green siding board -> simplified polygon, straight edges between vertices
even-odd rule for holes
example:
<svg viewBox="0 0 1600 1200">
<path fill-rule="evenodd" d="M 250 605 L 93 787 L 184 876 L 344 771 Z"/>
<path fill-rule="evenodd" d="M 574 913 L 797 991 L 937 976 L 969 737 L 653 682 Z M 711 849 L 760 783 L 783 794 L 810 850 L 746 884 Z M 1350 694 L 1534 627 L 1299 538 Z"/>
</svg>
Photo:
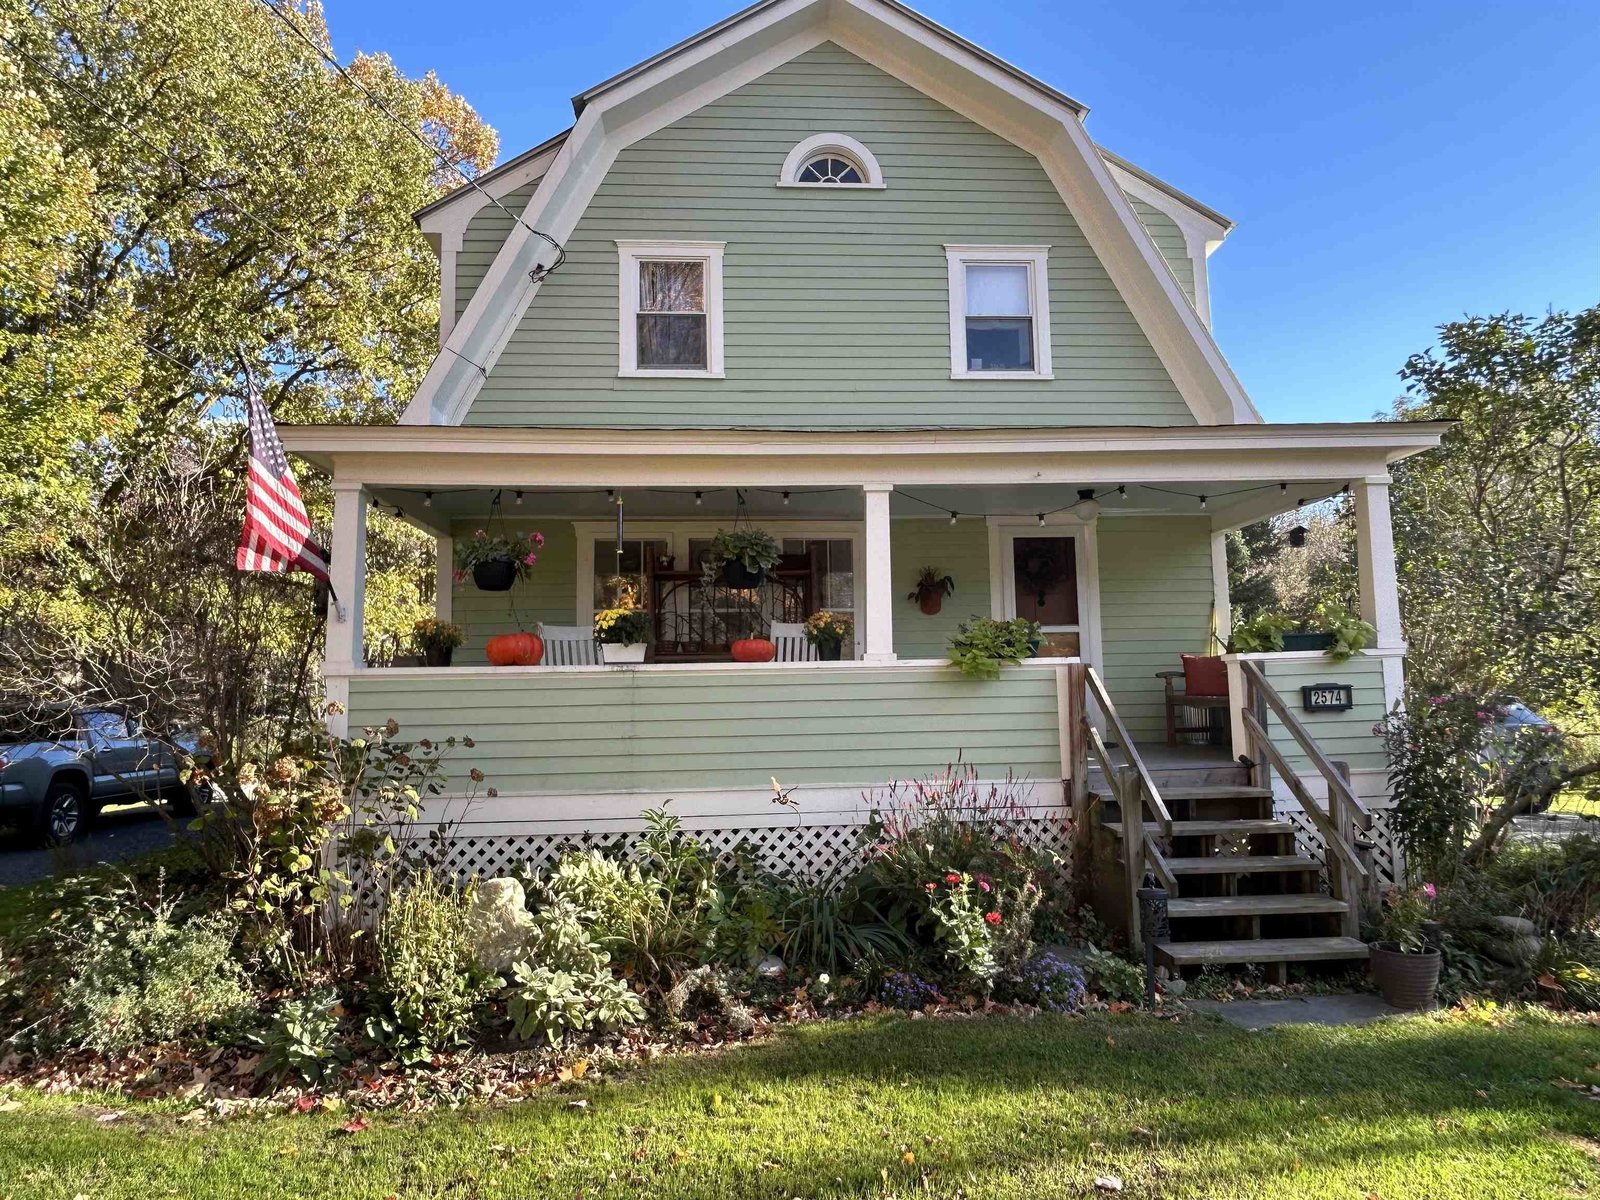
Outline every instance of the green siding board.
<svg viewBox="0 0 1600 1200">
<path fill-rule="evenodd" d="M 474 425 L 879 428 L 921 426 L 969 427 L 1068 424 L 1192 424 L 1194 419 L 1074 220 L 1034 157 L 835 46 L 825 43 L 622 151 L 567 242 L 567 263 L 544 283 L 465 418 Z M 724 272 L 726 380 L 617 379 L 617 238 L 726 240 Z M 954 381 L 949 378 L 946 242 L 1049 243 L 1054 381 Z M 859 137 L 879 159 L 888 187 L 858 192 L 781 189 L 774 186 L 785 155 L 797 141 L 822 130 Z M 463 310 L 512 222 L 492 208 L 474 217 L 458 259 L 457 306 Z M 1171 222 L 1153 210 L 1144 219 L 1166 255 L 1172 250 Z"/>
<path fill-rule="evenodd" d="M 573 625 L 577 550 L 575 533 L 570 519 L 519 518 L 495 524 L 494 531 L 512 533 L 538 530 L 547 538 L 530 578 L 515 583 L 509 592 L 485 592 L 476 588 L 469 577 L 454 584 L 452 595 L 452 620 L 464 627 L 465 640 L 452 659 L 456 665 L 485 664 L 484 646 L 489 637 L 525 628 L 531 631 L 538 622 Z M 452 537 L 459 543 L 470 539 L 476 529 L 486 526 L 485 520 L 453 522 Z"/>
<path fill-rule="evenodd" d="M 947 658 L 951 634 L 961 622 L 973 616 L 990 616 L 988 528 L 980 519 L 969 518 L 951 526 L 946 517 L 898 519 L 891 523 L 891 559 L 894 589 L 894 648 L 901 658 Z M 907 599 L 923 566 L 935 566 L 954 580 L 955 592 L 944 599 L 940 613 L 931 617 L 922 613 L 915 599 Z"/>
<path fill-rule="evenodd" d="M 1163 741 L 1165 736 L 1163 685 L 1156 672 L 1181 669 L 1180 654 L 1208 652 L 1213 600 L 1209 520 L 1203 517 L 1102 517 L 1099 523 L 1098 548 L 1103 667 L 1108 692 L 1134 737 L 1141 741 Z"/>
<path fill-rule="evenodd" d="M 1326 658 L 1265 660 L 1265 672 L 1269 681 L 1330 759 L 1347 761 L 1352 770 L 1382 770 L 1387 764 L 1381 740 L 1372 733 L 1372 726 L 1386 714 L 1382 659 L 1359 655 L 1340 664 Z M 1355 706 L 1344 713 L 1314 713 L 1302 711 L 1301 686 L 1318 683 L 1351 683 Z M 1310 780 L 1317 775 L 1295 741 L 1269 711 L 1268 732 L 1273 742 L 1303 779 Z"/>
<path fill-rule="evenodd" d="M 906 668 L 890 671 L 843 667 L 730 675 L 631 671 L 524 674 L 489 680 L 439 677 L 384 680 L 380 670 L 355 676 L 350 685 L 351 725 L 376 725 L 393 716 L 410 738 L 472 735 L 477 745 L 455 749 L 450 767 L 457 780 L 476 765 L 503 794 L 531 791 L 660 790 L 708 787 L 764 789 L 774 774 L 785 784 L 868 786 L 894 778 L 939 772 L 959 754 L 985 774 L 1014 773 L 1037 780 L 1060 776 L 1054 672 L 1046 670 L 1013 670 L 994 683 L 963 680 L 948 668 Z M 760 712 L 753 720 L 704 713 L 701 700 L 717 694 L 735 710 Z M 840 698 L 848 696 L 857 714 L 845 720 L 839 710 Z"/>
</svg>

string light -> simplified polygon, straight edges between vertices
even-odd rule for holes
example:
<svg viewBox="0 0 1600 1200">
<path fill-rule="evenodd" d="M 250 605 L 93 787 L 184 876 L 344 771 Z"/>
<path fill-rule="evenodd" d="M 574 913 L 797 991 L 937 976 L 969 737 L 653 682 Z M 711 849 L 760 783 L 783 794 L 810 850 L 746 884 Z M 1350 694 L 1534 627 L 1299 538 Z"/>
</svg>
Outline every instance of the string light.
<svg viewBox="0 0 1600 1200">
<path fill-rule="evenodd" d="M 517 505 L 522 505 L 524 501 L 524 493 L 521 489 L 514 492 L 514 503 Z"/>
<path fill-rule="evenodd" d="M 1199 497 L 1199 507 L 1204 511 L 1207 507 L 1207 498 L 1204 494 Z"/>
<path fill-rule="evenodd" d="M 1288 486 L 1286 482 L 1280 482 L 1279 486 L 1280 492 L 1286 494 L 1288 489 Z"/>
<path fill-rule="evenodd" d="M 695 506 L 699 507 L 703 505 L 703 492 L 698 490 L 694 492 L 694 502 Z"/>
<path fill-rule="evenodd" d="M 782 497 L 782 504 L 787 507 L 790 503 L 791 493 L 786 490 L 781 493 Z"/>
<path fill-rule="evenodd" d="M 1046 514 L 1042 512 L 1037 514 L 1037 523 L 1039 527 L 1044 527 L 1046 524 Z"/>
<path fill-rule="evenodd" d="M 1127 487 L 1124 485 L 1119 485 L 1115 492 L 1116 497 L 1121 501 L 1125 501 L 1127 498 Z"/>
<path fill-rule="evenodd" d="M 424 492 L 423 506 L 426 508 L 431 508 L 433 504 L 433 493 L 429 491 Z"/>
<path fill-rule="evenodd" d="M 950 511 L 949 522 L 952 526 L 957 524 L 958 518 L 958 513 L 954 511 Z"/>
</svg>

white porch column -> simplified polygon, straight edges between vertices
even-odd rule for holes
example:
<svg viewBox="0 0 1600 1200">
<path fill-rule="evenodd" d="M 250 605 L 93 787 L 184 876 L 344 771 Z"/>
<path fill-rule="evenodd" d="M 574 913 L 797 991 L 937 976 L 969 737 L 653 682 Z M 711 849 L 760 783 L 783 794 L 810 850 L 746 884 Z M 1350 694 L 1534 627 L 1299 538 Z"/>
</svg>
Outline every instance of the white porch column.
<svg viewBox="0 0 1600 1200">
<path fill-rule="evenodd" d="M 1213 576 L 1213 603 L 1217 636 L 1225 643 L 1231 634 L 1231 603 L 1227 557 L 1227 531 L 1218 531 L 1211 534 L 1211 560 Z M 1218 654 L 1222 649 L 1214 643 L 1207 647 L 1207 654 Z"/>
<path fill-rule="evenodd" d="M 366 532 L 368 495 L 359 484 L 335 482 L 331 577 L 334 596 L 329 606 L 326 636 L 326 671 L 328 675 L 346 674 L 364 666 L 363 629 Z"/>
<path fill-rule="evenodd" d="M 1389 492 L 1390 476 L 1378 475 L 1352 481 L 1351 489 L 1355 508 L 1361 617 L 1376 628 L 1375 648 L 1385 650 L 1400 649 L 1404 644 L 1400 613 Z M 1398 654 L 1383 657 L 1386 708 L 1391 708 L 1403 699 L 1403 659 Z"/>
<path fill-rule="evenodd" d="M 862 484 L 864 496 L 865 622 L 864 662 L 893 662 L 896 657 L 893 645 L 893 593 L 890 540 L 890 499 L 894 485 L 883 483 Z"/>
<path fill-rule="evenodd" d="M 453 538 L 445 535 L 436 535 L 436 580 L 435 615 L 438 620 L 446 622 L 452 620 L 454 579 Z"/>
</svg>

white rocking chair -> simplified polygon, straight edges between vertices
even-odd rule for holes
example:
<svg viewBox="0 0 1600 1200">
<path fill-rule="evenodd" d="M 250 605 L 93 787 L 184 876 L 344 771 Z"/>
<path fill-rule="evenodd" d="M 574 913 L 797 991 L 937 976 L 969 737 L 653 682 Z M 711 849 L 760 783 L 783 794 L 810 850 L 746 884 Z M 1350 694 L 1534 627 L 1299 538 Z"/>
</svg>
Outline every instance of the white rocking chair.
<svg viewBox="0 0 1600 1200">
<path fill-rule="evenodd" d="M 545 643 L 544 664 L 552 666 L 581 666 L 598 665 L 599 657 L 592 627 L 581 625 L 554 625 L 541 623 L 540 631 Z"/>
<path fill-rule="evenodd" d="M 803 624 L 774 622 L 771 626 L 771 639 L 776 648 L 775 660 L 781 662 L 814 661 L 817 657 L 816 649 L 805 636 Z"/>
</svg>

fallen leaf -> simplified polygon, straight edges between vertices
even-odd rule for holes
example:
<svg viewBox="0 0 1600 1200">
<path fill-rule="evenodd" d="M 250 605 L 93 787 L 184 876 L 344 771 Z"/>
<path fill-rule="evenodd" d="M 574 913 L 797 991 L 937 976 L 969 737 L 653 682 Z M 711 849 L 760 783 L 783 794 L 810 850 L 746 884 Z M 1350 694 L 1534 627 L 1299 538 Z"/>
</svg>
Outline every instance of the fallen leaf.
<svg viewBox="0 0 1600 1200">
<path fill-rule="evenodd" d="M 582 1079 L 586 1073 L 589 1063 L 589 1058 L 585 1058 L 575 1061 L 571 1066 L 571 1074 L 573 1079 Z"/>
<path fill-rule="evenodd" d="M 0 1112 L 10 1112 L 19 1110 L 22 1106 L 20 1102 L 11 1098 L 0 1100 Z"/>
<path fill-rule="evenodd" d="M 1119 1176 L 1098 1176 L 1094 1182 L 1095 1189 L 1108 1193 L 1120 1193 L 1123 1189 L 1123 1182 Z"/>
<path fill-rule="evenodd" d="M 366 1131 L 369 1127 L 369 1121 L 364 1117 L 356 1116 L 339 1127 L 342 1132 L 353 1135 Z"/>
<path fill-rule="evenodd" d="M 915 1154 L 908 1150 L 903 1153 L 902 1158 L 902 1163 L 909 1166 L 915 1164 L 916 1158 Z"/>
<path fill-rule="evenodd" d="M 121 1112 L 114 1111 L 98 1114 L 95 1118 L 97 1122 L 109 1124 L 119 1121 L 123 1118 L 124 1114 Z"/>
</svg>

